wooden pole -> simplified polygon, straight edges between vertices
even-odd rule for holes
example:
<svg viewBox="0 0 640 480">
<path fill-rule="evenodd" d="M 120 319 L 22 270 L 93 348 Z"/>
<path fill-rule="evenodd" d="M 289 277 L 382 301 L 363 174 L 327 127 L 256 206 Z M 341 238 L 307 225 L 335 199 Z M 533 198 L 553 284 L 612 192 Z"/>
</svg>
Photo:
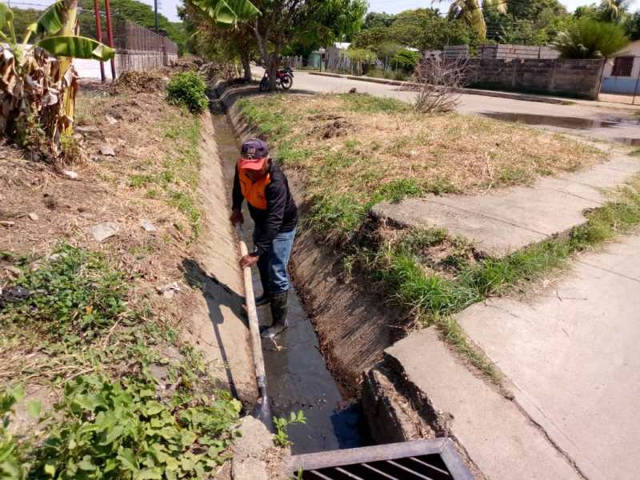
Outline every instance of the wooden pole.
<svg viewBox="0 0 640 480">
<path fill-rule="evenodd" d="M 94 8 L 96 31 L 96 39 L 100 42 L 102 42 L 102 38 L 101 23 L 99 5 L 98 0 L 94 0 Z M 104 67 L 104 62 L 100 60 L 100 65 L 101 83 L 105 83 L 106 79 Z"/>
<path fill-rule="evenodd" d="M 112 48 L 114 47 L 113 36 L 112 22 L 110 4 L 110 0 L 105 0 L 105 9 L 107 30 L 108 46 Z M 111 58 L 111 70 L 112 80 L 116 80 L 115 58 Z"/>
<path fill-rule="evenodd" d="M 267 391 L 266 372 L 264 362 L 257 312 L 255 302 L 251 269 L 249 266 L 243 269 L 245 293 L 245 300 L 247 311 L 250 333 L 251 344 L 254 362 L 255 372 L 259 394 L 258 404 L 254 415 L 264 423 L 270 431 L 273 428 Z M 240 248 L 241 256 L 247 255 L 248 251 L 246 243 L 240 238 Z M 237 227 L 238 236 L 240 236 L 240 228 Z"/>
</svg>

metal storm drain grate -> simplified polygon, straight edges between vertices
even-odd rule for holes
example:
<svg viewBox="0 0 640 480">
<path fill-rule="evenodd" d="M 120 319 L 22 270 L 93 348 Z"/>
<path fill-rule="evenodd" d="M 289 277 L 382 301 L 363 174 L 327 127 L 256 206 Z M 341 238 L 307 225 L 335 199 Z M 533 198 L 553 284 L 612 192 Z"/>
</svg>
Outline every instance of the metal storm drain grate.
<svg viewBox="0 0 640 480">
<path fill-rule="evenodd" d="M 292 479 L 317 480 L 416 480 L 420 479 L 433 480 L 470 480 L 474 478 L 458 454 L 451 440 L 447 439 L 437 439 L 433 440 L 423 440 L 352 449 L 348 449 L 293 456 L 289 461 L 290 471 L 293 475 Z"/>
</svg>

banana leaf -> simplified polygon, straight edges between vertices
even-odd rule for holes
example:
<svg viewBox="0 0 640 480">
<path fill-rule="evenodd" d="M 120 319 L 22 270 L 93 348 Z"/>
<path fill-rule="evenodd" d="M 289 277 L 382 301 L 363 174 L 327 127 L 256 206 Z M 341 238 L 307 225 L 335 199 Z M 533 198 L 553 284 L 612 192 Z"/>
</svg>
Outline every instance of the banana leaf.
<svg viewBox="0 0 640 480">
<path fill-rule="evenodd" d="M 101 43 L 87 37 L 75 36 L 55 36 L 53 37 L 48 37 L 39 41 L 37 45 L 56 57 L 67 57 L 85 59 L 91 59 L 105 61 L 110 59 L 115 55 L 115 50 Z"/>
<path fill-rule="evenodd" d="M 59 0 L 46 9 L 37 21 L 36 25 L 37 25 L 35 32 L 40 35 L 55 35 L 61 31 L 64 25 L 65 13 L 65 5 L 63 0 Z"/>
<path fill-rule="evenodd" d="M 0 3 L 0 31 L 4 31 L 10 22 L 13 22 L 14 15 L 12 11 L 8 6 L 3 3 Z"/>
<path fill-rule="evenodd" d="M 255 16 L 260 14 L 260 10 L 248 0 L 200 0 L 195 3 L 211 17 L 215 22 L 223 24 L 232 24 L 240 21 L 247 20 Z"/>
</svg>

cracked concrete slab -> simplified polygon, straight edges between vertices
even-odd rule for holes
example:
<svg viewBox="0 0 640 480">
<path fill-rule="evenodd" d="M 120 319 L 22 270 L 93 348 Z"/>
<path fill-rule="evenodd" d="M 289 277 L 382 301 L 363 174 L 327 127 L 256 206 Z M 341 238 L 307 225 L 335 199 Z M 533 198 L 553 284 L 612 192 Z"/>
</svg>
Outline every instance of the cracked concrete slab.
<svg viewBox="0 0 640 480">
<path fill-rule="evenodd" d="M 539 480 L 543 479 L 566 480 L 577 480 L 581 478 L 564 456 L 549 442 L 542 431 L 521 411 L 517 405 L 500 394 L 497 390 L 475 375 L 452 354 L 433 328 L 428 328 L 411 334 L 385 351 L 389 361 L 396 363 L 409 389 L 417 389 L 429 404 L 446 423 L 448 431 L 454 436 L 469 457 L 486 477 L 492 480 Z"/>
<path fill-rule="evenodd" d="M 582 255 L 565 278 L 529 302 L 505 298 L 492 299 L 483 304 L 476 304 L 458 315 L 457 319 L 473 342 L 479 346 L 508 378 L 512 384 L 516 402 L 546 431 L 551 439 L 575 461 L 578 468 L 591 480 L 619 480 L 636 478 L 640 462 L 640 412 L 637 407 L 640 396 L 640 295 L 640 235 L 634 235 L 608 246 L 601 252 Z"/>
<path fill-rule="evenodd" d="M 640 170 L 640 161 L 624 155 L 616 155 L 609 161 L 579 172 L 553 177 L 540 178 L 532 187 L 524 186 L 504 189 L 484 195 L 462 195 L 430 196 L 419 199 L 407 199 L 398 203 L 383 202 L 373 207 L 373 215 L 406 225 L 425 228 L 445 228 L 451 235 L 463 237 L 473 242 L 478 250 L 490 256 L 501 257 L 585 223 L 584 211 L 600 206 L 607 201 L 606 191 L 623 184 Z"/>
</svg>

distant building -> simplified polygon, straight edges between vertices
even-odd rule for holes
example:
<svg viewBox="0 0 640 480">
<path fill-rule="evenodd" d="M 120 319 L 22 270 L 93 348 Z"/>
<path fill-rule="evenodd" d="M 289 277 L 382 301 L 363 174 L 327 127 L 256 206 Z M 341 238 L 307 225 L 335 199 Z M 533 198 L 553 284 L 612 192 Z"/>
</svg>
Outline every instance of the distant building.
<svg viewBox="0 0 640 480">
<path fill-rule="evenodd" d="M 638 78 L 640 74 L 640 39 L 631 43 L 608 60 L 605 65 L 601 91 L 606 93 L 633 94 L 638 83 Z M 640 95 L 640 85 L 638 85 L 638 92 Z"/>
</svg>

